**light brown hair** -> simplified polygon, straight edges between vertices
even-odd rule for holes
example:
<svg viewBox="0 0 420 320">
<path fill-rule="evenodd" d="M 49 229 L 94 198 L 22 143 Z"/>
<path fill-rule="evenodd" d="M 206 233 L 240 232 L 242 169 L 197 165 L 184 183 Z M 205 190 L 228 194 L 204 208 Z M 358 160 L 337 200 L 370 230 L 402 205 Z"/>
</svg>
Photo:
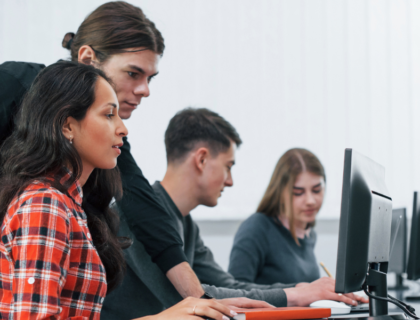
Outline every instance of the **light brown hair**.
<svg viewBox="0 0 420 320">
<path fill-rule="evenodd" d="M 275 168 L 268 186 L 258 207 L 256 212 L 260 212 L 270 217 L 277 217 L 280 215 L 285 215 L 289 221 L 290 231 L 297 244 L 299 245 L 294 226 L 293 203 L 293 187 L 299 174 L 306 171 L 322 177 L 326 183 L 326 177 L 324 168 L 318 158 L 311 152 L 305 149 L 299 148 L 295 148 L 287 151 L 279 160 Z M 289 195 L 288 199 L 284 199 L 285 194 Z M 315 226 L 312 222 L 308 227 Z"/>
</svg>

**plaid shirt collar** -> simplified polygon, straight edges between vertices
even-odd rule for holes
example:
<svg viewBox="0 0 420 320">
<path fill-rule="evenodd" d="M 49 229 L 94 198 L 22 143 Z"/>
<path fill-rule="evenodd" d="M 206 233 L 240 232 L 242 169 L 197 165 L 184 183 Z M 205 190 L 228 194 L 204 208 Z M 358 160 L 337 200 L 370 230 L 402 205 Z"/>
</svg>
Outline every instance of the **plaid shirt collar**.
<svg viewBox="0 0 420 320">
<path fill-rule="evenodd" d="M 81 207 L 82 206 L 83 198 L 83 191 L 81 186 L 79 180 L 76 180 L 68 189 L 67 191 L 69 196 L 74 200 L 77 205 Z M 62 185 L 72 177 L 72 173 L 68 168 L 64 168 L 64 173 L 60 179 L 59 180 Z"/>
</svg>

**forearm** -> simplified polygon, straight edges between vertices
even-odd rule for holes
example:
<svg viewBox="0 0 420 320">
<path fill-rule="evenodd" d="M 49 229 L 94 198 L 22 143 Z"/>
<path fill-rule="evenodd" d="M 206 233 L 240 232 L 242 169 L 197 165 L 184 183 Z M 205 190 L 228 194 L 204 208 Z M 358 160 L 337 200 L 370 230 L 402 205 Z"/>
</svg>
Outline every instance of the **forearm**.
<svg viewBox="0 0 420 320">
<path fill-rule="evenodd" d="M 193 297 L 200 298 L 204 293 L 204 291 L 199 280 L 194 272 L 190 266 L 187 262 L 183 262 L 170 269 L 166 274 L 166 275 L 178 292 L 183 298 L 189 297 Z"/>
<path fill-rule="evenodd" d="M 249 290 L 233 289 L 228 288 L 218 287 L 207 285 L 203 285 L 206 292 L 217 299 L 236 298 L 243 297 L 256 300 L 264 301 L 276 307 L 283 307 L 287 306 L 287 300 L 285 290 L 281 289 L 269 289 L 265 290 L 253 289 Z"/>
</svg>

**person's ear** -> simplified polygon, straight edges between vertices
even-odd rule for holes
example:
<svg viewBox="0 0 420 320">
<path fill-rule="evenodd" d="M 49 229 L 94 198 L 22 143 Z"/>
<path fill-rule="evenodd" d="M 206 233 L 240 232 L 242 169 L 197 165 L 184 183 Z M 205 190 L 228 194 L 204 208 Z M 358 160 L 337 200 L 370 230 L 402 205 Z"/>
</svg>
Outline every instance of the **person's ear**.
<svg viewBox="0 0 420 320">
<path fill-rule="evenodd" d="M 207 164 L 208 159 L 210 156 L 209 150 L 206 148 L 202 147 L 202 148 L 197 149 L 194 154 L 194 163 L 196 168 L 200 173 L 204 171 L 205 167 Z"/>
<path fill-rule="evenodd" d="M 62 132 L 66 139 L 69 140 L 70 143 L 72 143 L 75 136 L 75 132 L 76 126 L 77 121 L 72 117 L 67 117 L 64 124 L 62 128 Z"/>
<path fill-rule="evenodd" d="M 96 61 L 97 63 L 97 58 L 95 52 L 90 45 L 84 45 L 80 47 L 78 53 L 78 61 L 85 64 L 94 64 Z"/>
</svg>

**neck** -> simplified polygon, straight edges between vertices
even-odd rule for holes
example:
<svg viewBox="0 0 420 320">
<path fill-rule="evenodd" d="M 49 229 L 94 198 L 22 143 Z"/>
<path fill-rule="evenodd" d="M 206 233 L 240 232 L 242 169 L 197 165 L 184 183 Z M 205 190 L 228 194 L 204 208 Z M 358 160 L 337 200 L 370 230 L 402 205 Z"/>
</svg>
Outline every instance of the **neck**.
<svg viewBox="0 0 420 320">
<path fill-rule="evenodd" d="M 81 175 L 79 179 L 78 179 L 81 186 L 82 188 L 88 179 L 94 168 L 90 166 L 83 164 L 83 170 Z"/>
<path fill-rule="evenodd" d="M 294 227 L 296 235 L 298 238 L 302 239 L 306 236 L 304 235 L 309 235 L 310 229 L 307 229 L 307 223 L 300 221 L 294 221 Z M 279 215 L 279 219 L 282 223 L 285 228 L 289 230 L 290 230 L 290 226 L 289 219 L 283 215 Z"/>
<path fill-rule="evenodd" d="M 169 164 L 165 175 L 161 183 L 161 184 L 165 190 L 169 195 L 183 216 L 187 216 L 191 211 L 199 205 L 199 201 L 197 200 L 196 193 L 197 188 L 194 184 L 193 179 L 189 179 L 190 175 L 187 168 L 184 168 L 182 165 L 176 166 Z"/>
</svg>

